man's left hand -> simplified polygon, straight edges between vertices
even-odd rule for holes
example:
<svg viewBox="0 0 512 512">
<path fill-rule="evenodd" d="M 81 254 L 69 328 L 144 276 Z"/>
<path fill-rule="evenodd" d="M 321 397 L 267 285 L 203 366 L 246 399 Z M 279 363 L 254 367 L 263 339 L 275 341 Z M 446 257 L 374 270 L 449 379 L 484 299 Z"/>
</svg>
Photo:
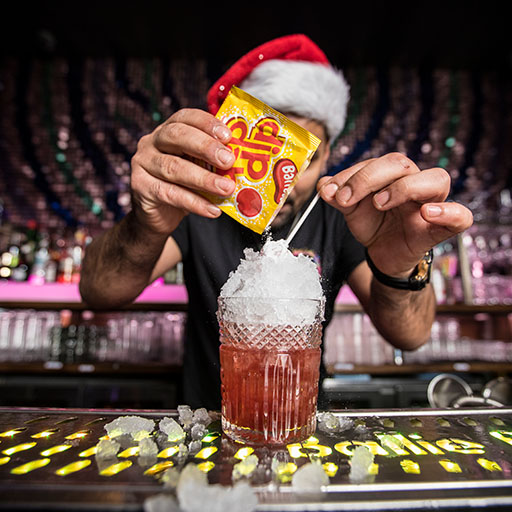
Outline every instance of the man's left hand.
<svg viewBox="0 0 512 512">
<path fill-rule="evenodd" d="M 321 198 L 344 214 L 352 234 L 367 248 L 371 258 L 380 271 L 395 277 L 407 277 L 427 251 L 439 243 L 467 229 L 473 224 L 472 212 L 460 203 L 446 201 L 450 190 L 450 175 L 442 168 L 432 168 L 421 171 L 408 157 L 399 153 L 391 153 L 381 157 L 361 162 L 333 176 L 319 179 L 318 188 Z"/>
</svg>

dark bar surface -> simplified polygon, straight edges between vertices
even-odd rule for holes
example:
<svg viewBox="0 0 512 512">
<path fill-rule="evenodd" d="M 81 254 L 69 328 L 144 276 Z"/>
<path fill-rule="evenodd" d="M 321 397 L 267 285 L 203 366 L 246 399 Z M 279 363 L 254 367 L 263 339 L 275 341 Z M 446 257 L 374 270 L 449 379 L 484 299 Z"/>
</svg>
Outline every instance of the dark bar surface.
<svg viewBox="0 0 512 512">
<path fill-rule="evenodd" d="M 348 410 L 331 412 L 337 419 L 342 418 L 344 427 L 335 432 L 318 429 L 314 437 L 306 442 L 277 448 L 253 447 L 259 461 L 258 470 L 248 479 L 259 499 L 258 511 L 337 510 L 459 510 L 484 508 L 508 510 L 512 505 L 512 408 L 476 409 Z M 142 510 L 145 499 L 165 491 L 161 478 L 166 466 L 182 467 L 187 463 L 209 463 L 208 479 L 211 484 L 232 485 L 233 466 L 240 461 L 234 456 L 244 445 L 232 442 L 222 434 L 219 420 L 214 421 L 208 426 L 209 437 L 202 442 L 202 447 L 214 447 L 204 458 L 189 455 L 187 460 L 177 462 L 173 456 L 160 456 L 150 460 L 133 455 L 119 456 L 128 446 L 123 445 L 115 460 L 100 460 L 90 451 L 106 433 L 104 426 L 117 417 L 131 415 L 154 419 L 158 430 L 158 422 L 165 417 L 179 418 L 176 411 L 0 408 L 0 510 L 108 510 L 123 511 Z M 330 469 L 330 483 L 314 492 L 299 492 L 291 483 L 278 478 L 271 470 L 272 460 L 276 455 L 300 467 L 314 458 Z M 350 462 L 353 451 L 360 444 L 375 451 L 373 471 L 364 480 L 356 483 L 350 480 Z M 111 477 L 99 473 L 105 467 L 120 463 L 127 467 Z M 78 461 L 83 468 L 62 477 L 58 470 Z M 26 463 L 32 463 L 37 468 L 23 473 Z"/>
</svg>

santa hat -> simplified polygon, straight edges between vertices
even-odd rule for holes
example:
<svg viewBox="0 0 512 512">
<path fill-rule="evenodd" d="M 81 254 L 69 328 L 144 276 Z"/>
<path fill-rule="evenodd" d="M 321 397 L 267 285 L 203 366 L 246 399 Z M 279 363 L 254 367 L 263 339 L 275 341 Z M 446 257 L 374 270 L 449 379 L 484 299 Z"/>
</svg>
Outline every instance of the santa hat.
<svg viewBox="0 0 512 512">
<path fill-rule="evenodd" d="M 239 59 L 210 89 L 207 97 L 208 109 L 214 115 L 234 84 L 279 111 L 315 120 L 323 124 L 331 141 L 339 135 L 345 123 L 347 106 L 349 98 L 349 87 L 341 71 L 332 66 L 324 53 L 316 44 L 303 34 L 295 34 L 272 40 L 257 47 Z"/>
</svg>

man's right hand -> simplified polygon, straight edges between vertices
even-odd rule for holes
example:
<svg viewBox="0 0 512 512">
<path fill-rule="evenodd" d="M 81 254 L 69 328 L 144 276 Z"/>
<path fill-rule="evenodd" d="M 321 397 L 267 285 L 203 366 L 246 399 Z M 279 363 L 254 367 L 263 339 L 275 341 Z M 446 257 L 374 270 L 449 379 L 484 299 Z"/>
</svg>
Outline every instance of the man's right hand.
<svg viewBox="0 0 512 512">
<path fill-rule="evenodd" d="M 226 197 L 234 191 L 235 183 L 228 178 L 220 176 L 192 162 L 190 158 L 197 158 L 225 170 L 230 169 L 236 159 L 227 144 L 231 138 L 231 131 L 219 120 L 207 112 L 196 109 L 183 109 L 178 111 L 151 133 L 141 138 L 132 161 L 131 180 L 133 212 L 140 223 L 156 233 L 168 235 L 172 232 L 187 213 L 194 213 L 205 217 L 214 218 L 222 214 L 220 209 L 197 192 L 203 191 L 214 195 Z"/>
</svg>

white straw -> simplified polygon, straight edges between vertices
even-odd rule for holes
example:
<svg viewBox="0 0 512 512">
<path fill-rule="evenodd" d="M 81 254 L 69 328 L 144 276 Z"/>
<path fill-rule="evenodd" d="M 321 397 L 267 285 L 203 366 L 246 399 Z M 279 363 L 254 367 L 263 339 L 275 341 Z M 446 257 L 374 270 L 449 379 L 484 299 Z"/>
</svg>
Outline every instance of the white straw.
<svg viewBox="0 0 512 512">
<path fill-rule="evenodd" d="M 306 210 L 304 212 L 288 235 L 286 241 L 289 245 L 289 243 L 302 225 L 317 202 L 319 198 L 319 194 L 317 193 Z"/>
</svg>

